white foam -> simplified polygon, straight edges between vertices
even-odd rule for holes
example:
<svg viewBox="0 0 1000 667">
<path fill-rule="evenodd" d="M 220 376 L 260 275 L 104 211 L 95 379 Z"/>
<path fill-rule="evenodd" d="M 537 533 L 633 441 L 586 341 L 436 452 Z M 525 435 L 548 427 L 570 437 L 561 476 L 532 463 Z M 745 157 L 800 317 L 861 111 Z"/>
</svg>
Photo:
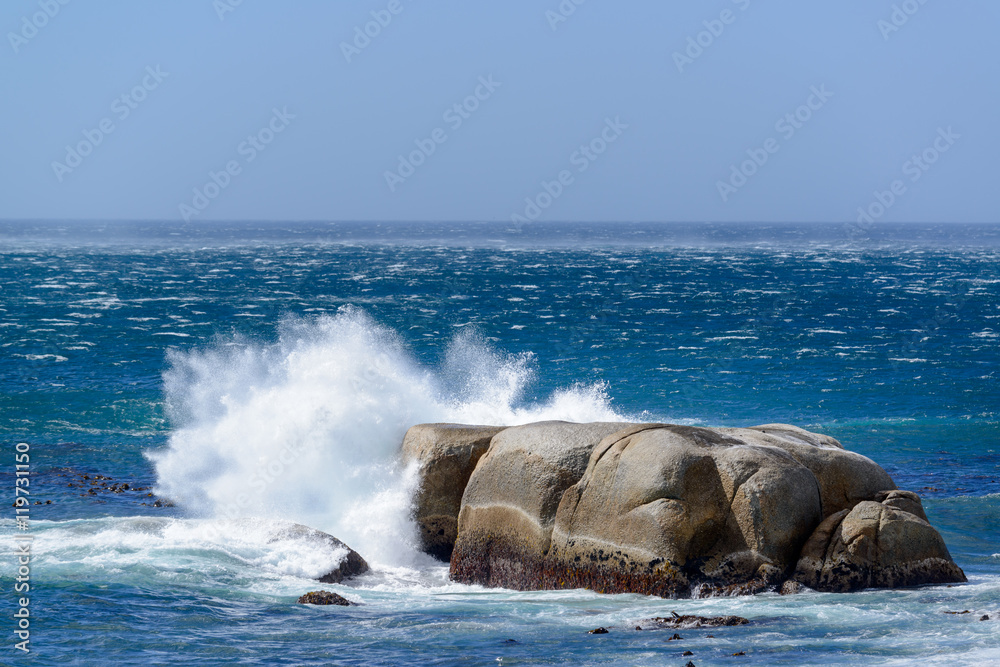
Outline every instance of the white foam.
<svg viewBox="0 0 1000 667">
<path fill-rule="evenodd" d="M 151 454 L 158 476 L 157 491 L 199 517 L 278 517 L 306 524 L 339 537 L 375 564 L 412 567 L 425 560 L 414 548 L 416 533 L 409 516 L 415 471 L 402 469 L 397 453 L 407 427 L 422 422 L 453 422 L 506 425 L 549 419 L 584 421 L 624 419 L 612 409 L 602 385 L 575 386 L 557 391 L 541 404 L 524 404 L 523 393 L 535 377 L 531 356 L 498 353 L 473 333 L 461 333 L 449 342 L 443 362 L 434 368 L 418 363 L 396 333 L 380 325 L 360 309 L 344 307 L 334 316 L 283 322 L 276 343 L 264 344 L 229 339 L 204 350 L 168 353 L 171 367 L 164 377 L 169 418 L 175 427 L 166 449 Z"/>
<path fill-rule="evenodd" d="M 141 580 L 145 577 L 210 586 L 232 581 L 234 577 L 248 580 L 316 579 L 331 571 L 340 564 L 348 552 L 302 533 L 288 532 L 289 522 L 270 520 L 203 520 L 148 517 L 127 517 L 54 522 L 34 522 L 32 549 L 45 570 L 58 576 L 89 577 L 104 581 L 109 574 L 133 576 Z"/>
</svg>

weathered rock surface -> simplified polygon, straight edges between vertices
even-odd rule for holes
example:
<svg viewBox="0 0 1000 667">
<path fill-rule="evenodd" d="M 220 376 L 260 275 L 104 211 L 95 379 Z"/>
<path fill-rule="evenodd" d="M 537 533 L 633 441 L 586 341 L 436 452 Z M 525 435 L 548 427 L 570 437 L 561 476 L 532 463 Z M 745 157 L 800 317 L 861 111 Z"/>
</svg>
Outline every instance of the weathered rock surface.
<svg viewBox="0 0 1000 667">
<path fill-rule="evenodd" d="M 932 583 L 965 582 L 966 578 L 963 571 L 954 563 L 940 534 L 928 523 L 918 496 L 912 492 L 894 490 L 877 494 L 874 500 L 860 502 L 850 510 L 843 510 L 828 517 L 818 526 L 804 547 L 792 579 L 810 588 L 822 591 L 845 592 L 871 587 L 893 588 Z"/>
<path fill-rule="evenodd" d="M 545 564 L 551 587 L 584 587 L 605 592 L 642 592 L 665 596 L 750 594 L 779 584 L 797 562 L 802 545 L 827 513 L 851 506 L 895 485 L 887 474 L 870 459 L 845 451 L 836 440 L 787 425 L 770 425 L 751 428 L 706 428 L 672 425 L 636 425 L 607 437 L 593 452 L 583 478 L 563 495 Z"/>
<path fill-rule="evenodd" d="M 779 587 L 795 570 L 795 583 L 785 587 L 789 593 L 799 584 L 823 590 L 847 590 L 867 586 L 899 586 L 964 580 L 914 494 L 898 491 L 888 474 L 868 458 L 846 451 L 835 439 L 788 425 L 772 424 L 750 428 L 711 428 L 658 424 L 544 422 L 498 430 L 464 486 L 450 573 L 454 581 L 529 590 L 584 587 L 603 592 L 635 592 L 665 596 L 745 594 Z M 415 434 L 413 440 L 447 437 L 449 430 L 437 424 Z M 460 442 L 481 442 L 489 433 L 475 434 L 484 427 L 469 427 L 469 432 L 454 431 Z M 443 476 L 433 496 L 455 498 Z M 410 449 L 436 452 L 431 442 Z"/>
<path fill-rule="evenodd" d="M 506 428 L 494 436 L 488 451 L 479 461 L 465 489 L 458 521 L 458 535 L 451 561 L 451 576 L 455 581 L 524 589 L 543 589 L 543 560 L 548 550 L 556 511 L 564 491 L 579 480 L 586 468 L 591 451 L 606 436 L 628 426 L 624 423 L 597 423 L 581 424 L 552 421 Z"/>
<path fill-rule="evenodd" d="M 423 424 L 411 427 L 405 435 L 402 448 L 404 462 L 417 462 L 420 467 L 420 481 L 414 499 L 414 517 L 420 530 L 421 547 L 424 551 L 446 562 L 450 560 L 457 534 L 457 525 L 462 496 L 467 483 L 480 458 L 487 451 L 491 438 L 504 428 L 493 426 L 472 426 L 452 424 Z"/>
</svg>

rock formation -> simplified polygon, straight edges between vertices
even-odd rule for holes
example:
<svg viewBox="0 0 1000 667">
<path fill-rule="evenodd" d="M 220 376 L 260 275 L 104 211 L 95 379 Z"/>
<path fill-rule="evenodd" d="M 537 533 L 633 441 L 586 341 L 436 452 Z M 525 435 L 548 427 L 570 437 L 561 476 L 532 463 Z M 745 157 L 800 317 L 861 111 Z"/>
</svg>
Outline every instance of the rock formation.
<svg viewBox="0 0 1000 667">
<path fill-rule="evenodd" d="M 749 428 L 706 428 L 661 424 L 543 422 L 510 428 L 425 425 L 411 428 L 404 448 L 409 458 L 420 461 L 425 474 L 415 507 L 428 550 L 443 556 L 452 546 L 451 522 L 457 512 L 457 537 L 451 557 L 451 576 L 456 581 L 529 590 L 584 587 L 603 592 L 636 592 L 669 597 L 746 593 L 777 587 L 789 579 L 819 590 L 848 590 L 869 586 L 899 586 L 965 580 L 936 531 L 928 524 L 917 496 L 897 490 L 888 474 L 868 458 L 847 451 L 832 438 L 790 426 L 773 424 Z"/>
<path fill-rule="evenodd" d="M 964 574 L 952 560 L 941 536 L 928 522 L 919 499 L 913 492 L 895 490 L 877 494 L 874 500 L 861 502 L 849 510 L 842 510 L 826 518 L 816 529 L 804 547 L 792 579 L 811 588 L 824 591 L 845 592 L 871 587 L 892 588 L 931 583 L 946 583 L 966 580 Z"/>
<path fill-rule="evenodd" d="M 620 423 L 577 424 L 562 422 L 541 422 L 502 430 L 492 440 L 488 451 L 480 460 L 465 489 L 458 521 L 458 538 L 451 561 L 451 575 L 455 581 L 523 589 L 548 588 L 540 584 L 544 557 L 548 551 L 556 512 L 564 491 L 578 480 L 586 468 L 591 451 L 605 437 L 628 425 Z"/>
<path fill-rule="evenodd" d="M 450 561 L 457 534 L 457 522 L 463 493 L 467 483 L 480 458 L 488 449 L 491 438 L 504 428 L 491 426 L 471 426 L 451 424 L 423 424 L 411 427 L 405 435 L 402 448 L 404 462 L 416 462 L 420 468 L 420 480 L 414 499 L 414 517 L 420 530 L 420 539 L 424 551 L 446 562 Z"/>
</svg>

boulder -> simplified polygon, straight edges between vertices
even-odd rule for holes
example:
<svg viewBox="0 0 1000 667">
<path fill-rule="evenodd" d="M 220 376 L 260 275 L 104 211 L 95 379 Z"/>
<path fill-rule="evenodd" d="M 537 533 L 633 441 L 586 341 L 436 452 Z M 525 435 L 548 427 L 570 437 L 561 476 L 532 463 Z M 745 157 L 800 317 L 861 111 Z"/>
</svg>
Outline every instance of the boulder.
<svg viewBox="0 0 1000 667">
<path fill-rule="evenodd" d="M 327 533 L 299 524 L 292 523 L 280 526 L 267 540 L 270 543 L 287 540 L 298 540 L 317 541 L 332 551 L 344 553 L 339 565 L 329 572 L 319 577 L 319 581 L 325 583 L 339 583 L 346 579 L 368 572 L 370 568 L 368 564 L 357 552 L 335 537 Z"/>
<path fill-rule="evenodd" d="M 414 462 L 419 466 L 420 480 L 413 499 L 413 516 L 419 528 L 422 551 L 446 562 L 450 560 L 457 534 L 457 522 L 465 487 L 479 460 L 486 451 L 493 436 L 504 428 L 496 426 L 473 426 L 453 424 L 424 424 L 411 427 L 404 437 L 402 448 L 403 461 L 407 463 Z"/>
<path fill-rule="evenodd" d="M 965 579 L 930 526 L 915 495 L 897 490 L 889 475 L 870 459 L 846 450 L 833 438 L 777 423 L 749 428 L 708 428 L 662 424 L 544 422 L 504 429 L 495 435 L 464 488 L 450 573 L 455 581 L 526 590 L 583 587 L 602 592 L 635 592 L 669 597 L 740 594 L 778 588 L 797 569 L 802 571 L 783 590 L 790 593 L 802 585 L 816 588 L 824 568 L 842 571 L 846 563 L 859 572 L 849 586 L 899 586 Z M 869 554 L 855 536 L 873 536 L 874 525 L 882 542 Z"/>
<path fill-rule="evenodd" d="M 325 605 L 352 606 L 357 604 L 335 593 L 327 591 L 311 591 L 299 597 L 297 601 L 300 604 Z"/>
<path fill-rule="evenodd" d="M 873 500 L 860 502 L 849 510 L 843 510 L 826 518 L 816 529 L 804 547 L 792 579 L 810 588 L 830 592 L 846 592 L 872 587 L 892 588 L 926 584 L 964 582 L 966 578 L 963 571 L 953 561 L 941 536 L 928 522 L 918 496 L 912 492 L 894 490 L 877 494 Z"/>
<path fill-rule="evenodd" d="M 807 459 L 819 467 L 825 458 L 804 450 L 823 448 L 826 458 L 847 457 L 843 449 L 825 440 L 813 443 L 797 434 L 790 439 L 783 430 L 771 434 L 759 429 L 706 428 L 672 425 L 648 425 L 614 433 L 596 448 L 580 481 L 566 491 L 559 506 L 546 565 L 547 583 L 557 587 L 585 587 L 604 592 L 638 592 L 669 597 L 703 594 L 750 593 L 780 583 L 796 562 L 801 547 L 823 517 L 823 491 L 811 470 L 798 459 Z M 859 468 L 878 467 L 860 456 L 854 462 Z M 893 488 L 891 480 L 883 473 L 882 488 Z M 845 496 L 863 494 L 864 490 L 849 489 Z M 865 481 L 873 475 L 863 473 L 857 477 Z"/>
<path fill-rule="evenodd" d="M 556 511 L 564 491 L 579 480 L 586 468 L 591 452 L 605 437 L 631 425 L 605 422 L 582 424 L 557 421 L 549 421 L 503 429 L 493 437 L 488 451 L 479 461 L 464 490 L 458 522 L 458 535 L 451 561 L 451 577 L 455 581 L 523 589 L 541 589 L 542 562 L 548 550 Z"/>
</svg>

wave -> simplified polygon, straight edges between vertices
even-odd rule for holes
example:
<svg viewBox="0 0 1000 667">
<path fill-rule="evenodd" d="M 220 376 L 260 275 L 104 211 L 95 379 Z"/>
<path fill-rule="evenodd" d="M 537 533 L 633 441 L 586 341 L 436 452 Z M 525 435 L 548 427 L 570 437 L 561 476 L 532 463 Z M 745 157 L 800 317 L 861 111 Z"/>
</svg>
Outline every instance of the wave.
<svg viewBox="0 0 1000 667">
<path fill-rule="evenodd" d="M 398 334 L 356 307 L 344 307 L 335 315 L 309 320 L 290 318 L 281 323 L 276 342 L 261 343 L 238 338 L 217 341 L 206 349 L 170 352 L 164 380 L 167 412 L 173 428 L 166 449 L 147 454 L 156 467 L 156 493 L 171 499 L 193 516 L 208 518 L 260 517 L 295 521 L 329 532 L 358 550 L 370 562 L 393 566 L 416 566 L 424 557 L 415 551 L 416 533 L 409 514 L 416 473 L 402 465 L 397 457 L 405 430 L 414 423 L 451 422 L 508 425 L 551 419 L 582 421 L 627 419 L 614 410 L 602 384 L 579 385 L 556 391 L 540 403 L 525 403 L 524 394 L 535 378 L 532 355 L 498 352 L 474 333 L 463 332 L 448 342 L 443 361 L 435 367 L 419 363 Z"/>
</svg>

